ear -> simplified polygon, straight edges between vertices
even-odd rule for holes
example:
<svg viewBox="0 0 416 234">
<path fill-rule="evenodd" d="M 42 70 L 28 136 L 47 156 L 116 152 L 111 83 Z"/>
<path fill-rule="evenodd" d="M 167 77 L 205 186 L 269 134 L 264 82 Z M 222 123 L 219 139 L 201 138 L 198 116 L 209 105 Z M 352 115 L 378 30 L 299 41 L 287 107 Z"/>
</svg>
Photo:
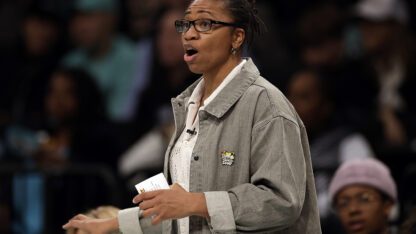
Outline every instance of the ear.
<svg viewBox="0 0 416 234">
<path fill-rule="evenodd" d="M 388 200 L 386 201 L 384 201 L 383 206 L 383 211 L 386 216 L 386 217 L 390 217 L 390 215 L 394 206 L 394 203 L 392 201 Z"/>
<path fill-rule="evenodd" d="M 232 41 L 232 48 L 240 49 L 244 41 L 245 37 L 245 30 L 241 28 L 236 28 L 233 30 Z"/>
</svg>

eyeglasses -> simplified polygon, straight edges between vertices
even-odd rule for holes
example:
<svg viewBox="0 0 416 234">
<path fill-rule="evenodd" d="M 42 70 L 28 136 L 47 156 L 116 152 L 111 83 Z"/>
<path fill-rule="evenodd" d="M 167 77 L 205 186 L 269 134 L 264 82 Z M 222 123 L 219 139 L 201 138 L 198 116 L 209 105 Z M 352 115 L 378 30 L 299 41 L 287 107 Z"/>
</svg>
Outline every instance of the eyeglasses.
<svg viewBox="0 0 416 234">
<path fill-rule="evenodd" d="M 183 19 L 180 20 L 176 20 L 175 23 L 175 27 L 177 32 L 180 33 L 184 33 L 188 31 L 190 29 L 191 25 L 193 25 L 196 31 L 199 32 L 206 32 L 211 30 L 213 25 L 216 24 L 225 26 L 238 27 L 240 26 L 238 24 L 222 22 L 223 21 L 218 21 L 207 19 L 199 19 L 191 21 Z"/>
<path fill-rule="evenodd" d="M 353 202 L 358 205 L 362 206 L 366 206 L 376 201 L 380 201 L 381 197 L 371 193 L 367 192 L 363 192 L 356 195 L 352 197 L 347 197 L 336 199 L 335 204 L 334 203 L 335 207 L 338 211 L 346 211 L 348 207 L 350 207 Z"/>
</svg>

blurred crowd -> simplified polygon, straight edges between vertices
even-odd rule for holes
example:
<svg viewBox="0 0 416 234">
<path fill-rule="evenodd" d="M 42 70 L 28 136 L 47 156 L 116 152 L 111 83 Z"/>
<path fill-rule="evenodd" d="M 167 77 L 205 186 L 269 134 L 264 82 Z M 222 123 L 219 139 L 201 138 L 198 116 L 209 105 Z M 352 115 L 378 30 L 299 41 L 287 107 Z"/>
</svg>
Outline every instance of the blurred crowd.
<svg viewBox="0 0 416 234">
<path fill-rule="evenodd" d="M 163 170 L 164 151 L 175 128 L 170 101 L 200 76 L 190 73 L 183 59 L 183 51 L 180 35 L 176 33 L 173 21 L 182 18 L 189 0 L 1 0 L 0 8 L 0 164 L 18 166 L 9 174 L 0 166 L 0 233 L 56 233 L 64 222 L 73 215 L 105 203 L 125 208 L 135 193 L 133 185 Z M 416 2 L 411 0 L 342 0 L 336 1 L 308 0 L 257 0 L 257 9 L 268 30 L 246 50 L 246 55 L 252 57 L 264 77 L 281 89 L 292 103 L 306 126 L 308 132 L 323 233 L 343 233 L 343 224 L 334 207 L 334 195 L 328 188 L 339 165 L 356 160 L 377 159 L 389 169 L 398 193 L 391 198 L 397 203 L 388 219 L 397 230 L 412 214 L 412 209 L 416 204 L 416 189 L 413 182 L 416 177 L 416 59 L 414 34 L 416 29 Z M 110 174 L 117 184 L 117 193 L 123 199 L 111 200 L 101 195 L 105 190 L 99 178 L 88 182 L 82 175 L 90 176 L 98 167 Z M 83 170 L 77 170 L 76 176 L 64 174 L 81 165 Z M 95 195 L 86 195 L 96 190 Z"/>
</svg>

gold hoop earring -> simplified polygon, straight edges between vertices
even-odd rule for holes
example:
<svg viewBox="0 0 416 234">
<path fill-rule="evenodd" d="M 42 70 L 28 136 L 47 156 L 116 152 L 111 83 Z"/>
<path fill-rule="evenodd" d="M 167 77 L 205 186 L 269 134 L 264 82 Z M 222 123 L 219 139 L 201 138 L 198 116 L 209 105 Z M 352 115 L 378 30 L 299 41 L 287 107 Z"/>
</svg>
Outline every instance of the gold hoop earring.
<svg viewBox="0 0 416 234">
<path fill-rule="evenodd" d="M 231 48 L 231 52 L 234 56 L 237 52 L 237 48 Z"/>
</svg>

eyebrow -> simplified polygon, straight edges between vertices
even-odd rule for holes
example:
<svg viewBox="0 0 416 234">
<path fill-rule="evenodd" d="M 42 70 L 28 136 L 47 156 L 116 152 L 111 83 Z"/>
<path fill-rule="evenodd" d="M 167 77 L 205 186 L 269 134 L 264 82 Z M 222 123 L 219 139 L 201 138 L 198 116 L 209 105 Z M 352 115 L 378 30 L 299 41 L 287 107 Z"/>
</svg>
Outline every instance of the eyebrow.
<svg viewBox="0 0 416 234">
<path fill-rule="evenodd" d="M 210 11 L 206 10 L 198 10 L 197 13 L 206 13 L 212 16 L 214 16 Z M 192 11 L 188 10 L 186 12 L 185 10 L 185 15 L 188 15 L 192 13 L 190 12 Z"/>
</svg>

